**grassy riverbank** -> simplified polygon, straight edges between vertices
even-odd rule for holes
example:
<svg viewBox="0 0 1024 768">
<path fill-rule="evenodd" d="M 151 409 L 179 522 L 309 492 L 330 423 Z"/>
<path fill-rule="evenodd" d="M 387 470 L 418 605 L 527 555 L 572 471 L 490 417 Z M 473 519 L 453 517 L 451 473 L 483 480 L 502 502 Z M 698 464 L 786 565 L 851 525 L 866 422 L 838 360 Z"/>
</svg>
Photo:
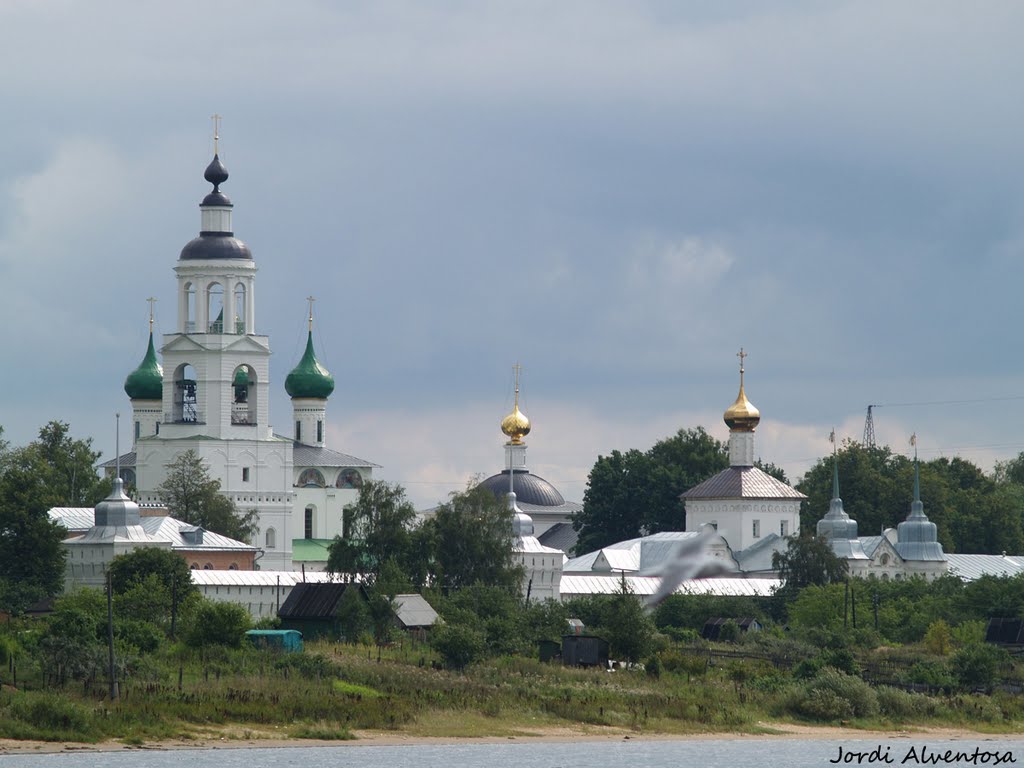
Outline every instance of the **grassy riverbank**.
<svg viewBox="0 0 1024 768">
<path fill-rule="evenodd" d="M 953 727 L 991 733 L 1024 731 L 1024 706 L 1020 696 L 967 694 L 927 696 L 884 687 L 871 688 L 857 678 L 830 671 L 808 680 L 796 680 L 759 662 L 733 662 L 696 673 L 661 672 L 658 677 L 639 670 L 602 671 L 571 669 L 518 657 L 496 658 L 455 673 L 435 668 L 436 657 L 426 646 L 386 648 L 378 663 L 375 648 L 313 644 L 303 655 L 281 656 L 248 650 L 185 658 L 172 652 L 151 659 L 145 670 L 136 670 L 122 688 L 122 699 L 110 703 L 102 680 L 51 691 L 4 688 L 0 694 L 0 738 L 87 742 L 121 739 L 133 744 L 158 740 L 198 740 L 217 734 L 239 739 L 274 738 L 340 740 L 368 731 L 455 738 L 524 736 L 553 729 L 605 729 L 640 734 L 765 733 L 765 723 L 841 724 L 850 728 L 889 730 L 912 726 Z"/>
</svg>

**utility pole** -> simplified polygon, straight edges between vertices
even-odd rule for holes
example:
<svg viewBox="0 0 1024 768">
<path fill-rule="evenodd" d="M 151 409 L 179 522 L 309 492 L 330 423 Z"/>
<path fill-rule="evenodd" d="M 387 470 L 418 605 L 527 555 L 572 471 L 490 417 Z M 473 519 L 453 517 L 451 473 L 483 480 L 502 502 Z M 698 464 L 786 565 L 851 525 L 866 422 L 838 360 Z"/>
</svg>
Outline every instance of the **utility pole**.
<svg viewBox="0 0 1024 768">
<path fill-rule="evenodd" d="M 112 605 L 112 573 L 108 568 L 107 575 L 107 597 L 108 619 L 108 669 L 110 689 L 109 690 L 111 702 L 119 699 L 119 689 L 115 671 L 114 640 Z"/>
</svg>

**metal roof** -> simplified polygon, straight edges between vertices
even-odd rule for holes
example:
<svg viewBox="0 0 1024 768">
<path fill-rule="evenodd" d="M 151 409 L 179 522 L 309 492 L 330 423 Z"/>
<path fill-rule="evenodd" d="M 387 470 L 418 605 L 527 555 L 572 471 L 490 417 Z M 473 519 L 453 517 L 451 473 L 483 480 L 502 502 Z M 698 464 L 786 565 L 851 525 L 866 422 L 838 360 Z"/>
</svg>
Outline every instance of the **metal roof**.
<svg viewBox="0 0 1024 768">
<path fill-rule="evenodd" d="M 358 585 L 334 582 L 324 583 L 299 583 L 294 586 L 277 614 L 283 619 L 328 619 L 336 616 L 338 608 L 345 593 L 350 587 L 358 589 Z"/>
<path fill-rule="evenodd" d="M 343 453 L 324 447 L 313 446 L 293 441 L 293 463 L 296 468 L 305 467 L 346 467 L 379 468 L 380 465 Z"/>
<path fill-rule="evenodd" d="M 592 572 L 598 565 L 598 571 L 611 569 L 633 571 L 655 567 L 671 556 L 680 542 L 701 535 L 696 532 L 662 532 L 643 537 L 619 542 L 569 560 L 563 567 L 563 572 Z"/>
<path fill-rule="evenodd" d="M 947 554 L 946 559 L 951 573 L 966 581 L 971 581 L 986 575 L 997 576 L 1013 576 L 1024 572 L 1024 557 L 1018 556 L 967 554 Z"/>
<path fill-rule="evenodd" d="M 403 594 L 394 596 L 394 613 L 399 622 L 406 628 L 425 627 L 432 626 L 440 616 L 420 594 Z"/>
<path fill-rule="evenodd" d="M 769 596 L 782 584 L 781 580 L 773 578 L 744 579 L 739 578 L 710 578 L 685 581 L 676 589 L 675 594 L 731 596 Z M 597 594 L 613 594 L 620 591 L 623 577 L 617 574 L 600 575 L 596 574 L 563 574 L 559 588 L 562 597 Z M 625 579 L 627 586 L 633 594 L 642 597 L 649 597 L 655 593 L 660 585 L 662 578 L 651 576 L 634 576 L 626 575 Z"/>
<path fill-rule="evenodd" d="M 568 523 L 557 523 L 537 537 L 539 542 L 545 546 L 555 548 L 567 553 L 571 551 L 575 546 L 579 537 L 579 533 L 573 529 L 572 525 Z"/>
<path fill-rule="evenodd" d="M 298 571 L 265 571 L 191 570 L 192 582 L 198 586 L 251 587 L 270 587 L 279 585 L 283 588 L 290 588 L 301 583 L 324 583 L 332 581 L 334 575 L 323 572 L 313 572 L 309 571 L 304 574 Z"/>
<path fill-rule="evenodd" d="M 805 495 L 797 491 L 785 483 L 769 475 L 756 467 L 733 467 L 728 468 L 681 494 L 683 499 L 734 499 L 739 498 L 762 499 L 806 499 Z"/>
<path fill-rule="evenodd" d="M 137 460 L 137 455 L 134 451 L 120 455 L 120 463 L 121 467 L 134 468 Z M 115 468 L 117 464 L 117 458 L 113 458 L 100 464 L 99 468 Z"/>
<path fill-rule="evenodd" d="M 51 520 L 61 525 L 71 533 L 81 533 L 94 526 L 95 520 L 95 512 L 93 508 L 86 507 L 82 508 L 74 507 L 54 507 L 47 512 Z"/>
<path fill-rule="evenodd" d="M 141 525 L 152 538 L 171 542 L 172 549 L 180 549 L 202 551 L 227 550 L 242 551 L 256 551 L 256 547 L 248 544 L 208 530 L 203 529 L 202 538 L 202 543 L 193 543 L 185 540 L 182 535 L 182 531 L 195 527 L 169 516 L 141 517 Z"/>
<path fill-rule="evenodd" d="M 534 505 L 548 511 L 553 507 L 560 507 L 565 504 L 565 500 L 557 489 L 546 480 L 527 471 L 515 470 L 513 474 L 512 490 L 515 491 L 517 503 L 525 509 L 525 505 Z M 509 470 L 506 469 L 481 481 L 480 486 L 486 488 L 499 498 L 504 498 L 509 490 Z"/>
<path fill-rule="evenodd" d="M 326 562 L 329 557 L 329 548 L 333 543 L 333 539 L 294 539 L 292 542 L 292 558 L 293 562 Z"/>
<path fill-rule="evenodd" d="M 517 537 L 513 542 L 513 550 L 518 553 L 537 554 L 552 554 L 565 555 L 561 550 L 552 548 L 544 545 L 535 537 L 531 535 Z"/>
<path fill-rule="evenodd" d="M 189 524 L 169 516 L 141 516 L 138 524 L 110 526 L 94 526 L 94 510 L 87 508 L 56 507 L 47 511 L 50 519 L 64 526 L 70 533 L 83 534 L 72 539 L 83 544 L 121 541 L 140 542 L 169 542 L 172 549 L 181 549 L 193 551 L 256 551 L 256 547 L 204 529 L 201 543 L 195 543 L 185 540 L 181 531 L 196 528 Z"/>
</svg>

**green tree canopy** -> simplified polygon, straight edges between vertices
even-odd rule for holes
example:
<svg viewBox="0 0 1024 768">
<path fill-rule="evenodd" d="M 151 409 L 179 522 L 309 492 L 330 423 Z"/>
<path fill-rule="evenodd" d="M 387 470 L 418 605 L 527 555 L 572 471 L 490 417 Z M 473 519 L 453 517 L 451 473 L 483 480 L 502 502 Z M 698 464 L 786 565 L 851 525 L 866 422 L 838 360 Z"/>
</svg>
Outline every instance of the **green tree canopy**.
<svg viewBox="0 0 1024 768">
<path fill-rule="evenodd" d="M 39 438 L 23 448 L 9 449 L 5 441 L 0 441 L 0 606 L 17 614 L 34 601 L 56 594 L 63 585 L 65 553 L 61 543 L 67 532 L 49 519 L 48 510 L 56 506 L 94 506 L 109 490 L 109 484 L 99 479 L 93 466 L 100 454 L 91 449 L 91 440 L 72 439 L 67 423 L 52 421 L 40 429 Z"/>
<path fill-rule="evenodd" d="M 523 568 L 516 563 L 512 549 L 513 539 L 511 512 L 505 500 L 496 498 L 491 491 L 472 482 L 468 490 L 452 494 L 447 502 L 439 506 L 432 517 L 422 525 L 423 540 L 431 543 L 430 557 L 427 567 L 432 583 L 446 591 L 465 587 L 476 583 L 518 590 L 523 576 Z"/>
<path fill-rule="evenodd" d="M 159 493 L 171 516 L 186 522 L 239 541 L 250 542 L 258 531 L 258 517 L 255 510 L 239 513 L 232 501 L 220 493 L 221 481 L 211 478 L 207 468 L 196 451 L 190 449 L 178 455 L 174 461 L 168 465 L 166 478 L 159 488 Z"/>
<path fill-rule="evenodd" d="M 786 552 L 774 552 L 772 559 L 773 568 L 777 570 L 789 589 L 802 589 L 811 585 L 826 585 L 843 580 L 847 573 L 847 563 L 833 552 L 831 546 L 824 537 L 803 535 L 790 538 Z"/>
<path fill-rule="evenodd" d="M 366 481 L 360 489 L 357 501 L 346 509 L 346 516 L 350 523 L 350 538 L 336 537 L 330 548 L 327 569 L 333 573 L 358 576 L 371 585 L 377 581 L 386 563 L 391 560 L 390 571 L 393 576 L 395 569 L 407 577 L 413 569 L 409 560 L 414 552 L 412 533 L 416 512 L 401 486 L 381 481 Z"/>
</svg>

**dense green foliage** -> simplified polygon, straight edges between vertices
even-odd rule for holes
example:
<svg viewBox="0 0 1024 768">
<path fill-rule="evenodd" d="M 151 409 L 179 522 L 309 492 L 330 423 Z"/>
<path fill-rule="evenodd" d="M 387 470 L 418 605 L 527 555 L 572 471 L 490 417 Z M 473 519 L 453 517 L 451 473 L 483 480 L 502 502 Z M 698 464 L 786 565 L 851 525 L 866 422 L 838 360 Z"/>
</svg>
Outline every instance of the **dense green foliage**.
<svg viewBox="0 0 1024 768">
<path fill-rule="evenodd" d="M 789 538 L 787 549 L 783 552 L 774 552 L 772 558 L 772 566 L 779 574 L 779 578 L 785 582 L 785 588 L 789 594 L 811 585 L 823 585 L 837 582 L 845 578 L 848 569 L 846 561 L 840 558 L 834 553 L 830 544 L 825 538 L 811 535 L 803 535 Z"/>
<path fill-rule="evenodd" d="M 476 486 L 450 496 L 449 500 L 436 508 L 432 516 L 417 526 L 414 509 L 399 486 L 374 481 L 363 484 L 357 502 L 348 509 L 354 535 L 346 539 L 337 536 L 330 549 L 328 570 L 348 578 L 357 576 L 368 585 L 384 582 L 383 592 L 391 595 L 428 585 L 444 590 L 456 590 L 479 583 L 509 589 L 518 589 L 523 570 L 516 564 L 512 550 L 513 539 L 511 513 L 505 501 L 498 499 L 486 489 Z"/>
<path fill-rule="evenodd" d="M 68 425 L 53 420 L 40 429 L 39 438 L 25 447 L 10 450 L 4 441 L 0 440 L 0 610 L 18 614 L 35 601 L 57 594 L 63 583 L 65 553 L 60 543 L 67 533 L 48 518 L 48 509 L 57 506 L 92 506 L 109 492 L 109 483 L 100 480 L 93 466 L 100 455 L 91 448 L 91 439 L 79 440 L 71 438 Z"/>
<path fill-rule="evenodd" d="M 198 453 L 190 449 L 178 455 L 171 464 L 167 465 L 167 476 L 158 489 L 163 501 L 172 517 L 239 541 L 249 542 L 256 536 L 258 525 L 258 516 L 255 510 L 239 512 L 232 501 L 220 493 L 221 482 L 212 478 Z"/>
</svg>

